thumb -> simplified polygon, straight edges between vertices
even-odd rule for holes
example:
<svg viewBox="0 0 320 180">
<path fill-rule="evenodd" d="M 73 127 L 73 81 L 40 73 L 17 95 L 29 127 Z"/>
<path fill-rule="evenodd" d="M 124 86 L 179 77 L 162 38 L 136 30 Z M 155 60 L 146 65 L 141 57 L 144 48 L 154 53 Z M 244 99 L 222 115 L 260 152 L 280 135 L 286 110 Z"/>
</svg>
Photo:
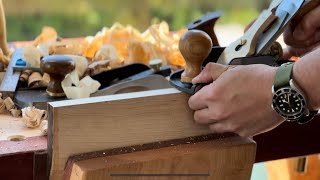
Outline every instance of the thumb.
<svg viewBox="0 0 320 180">
<path fill-rule="evenodd" d="M 223 65 L 215 63 L 208 63 L 198 76 L 194 77 L 192 81 L 193 84 L 205 83 L 209 83 L 215 80 L 224 72 L 228 69 L 228 66 Z"/>
</svg>

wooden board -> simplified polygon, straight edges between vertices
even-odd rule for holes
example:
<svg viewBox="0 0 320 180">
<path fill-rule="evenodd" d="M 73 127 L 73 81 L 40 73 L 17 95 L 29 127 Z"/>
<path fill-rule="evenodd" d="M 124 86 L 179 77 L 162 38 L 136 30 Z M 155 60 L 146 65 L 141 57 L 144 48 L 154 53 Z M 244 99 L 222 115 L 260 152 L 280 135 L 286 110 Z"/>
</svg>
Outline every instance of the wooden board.
<svg viewBox="0 0 320 180">
<path fill-rule="evenodd" d="M 19 136 L 22 137 L 26 138 L 31 137 L 42 136 L 41 129 L 40 127 L 32 129 L 27 127 L 22 118 L 17 118 L 13 117 L 9 114 L 0 114 L 0 141 L 6 140 L 10 140 L 10 138 Z"/>
<path fill-rule="evenodd" d="M 69 180 L 94 180 L 117 179 L 128 179 L 132 180 L 137 179 L 186 179 L 201 180 L 206 179 L 229 180 L 246 180 L 250 179 L 251 173 L 255 158 L 255 143 L 248 138 L 242 138 L 237 136 L 223 139 L 219 139 L 202 142 L 185 144 L 156 149 L 103 157 L 79 161 L 70 164 L 72 170 L 69 176 L 64 176 Z"/>
<path fill-rule="evenodd" d="M 271 180 L 319 180 L 320 178 L 320 173 L 319 169 L 320 165 L 320 156 L 318 155 L 309 155 L 311 156 L 306 156 L 306 165 L 304 171 L 299 172 L 296 168 L 297 162 L 302 157 L 277 160 L 273 161 L 266 162 L 267 171 L 268 177 Z"/>
<path fill-rule="evenodd" d="M 82 153 L 148 143 L 202 135 L 211 133 L 208 127 L 198 125 L 194 122 L 193 113 L 189 108 L 187 103 L 189 96 L 174 89 L 159 90 L 149 91 L 83 99 L 49 103 L 48 157 L 51 161 L 51 179 L 61 179 L 65 165 L 69 156 Z"/>
</svg>

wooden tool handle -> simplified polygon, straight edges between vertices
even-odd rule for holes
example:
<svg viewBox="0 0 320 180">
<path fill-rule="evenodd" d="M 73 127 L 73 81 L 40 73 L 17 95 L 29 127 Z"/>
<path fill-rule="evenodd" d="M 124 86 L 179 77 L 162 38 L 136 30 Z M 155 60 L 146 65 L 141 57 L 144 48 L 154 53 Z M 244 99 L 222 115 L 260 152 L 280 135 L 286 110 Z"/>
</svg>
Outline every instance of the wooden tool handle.
<svg viewBox="0 0 320 180">
<path fill-rule="evenodd" d="M 6 26 L 6 22 L 5 13 L 2 0 L 0 0 L 0 47 L 2 50 L 4 55 L 7 56 L 9 55 L 9 50 L 7 45 L 7 41 Z"/>
<path fill-rule="evenodd" d="M 300 9 L 291 21 L 292 26 L 293 25 L 296 25 L 301 21 L 304 16 L 305 15 L 309 12 L 315 8 L 320 5 L 320 0 L 306 0 L 302 7 Z"/>
<path fill-rule="evenodd" d="M 212 47 L 212 43 L 211 39 L 209 35 L 203 31 L 197 30 L 191 30 L 182 35 L 182 36 L 179 42 L 179 49 L 181 53 L 185 59 L 187 65 L 184 72 L 183 72 L 181 76 L 181 80 L 182 82 L 191 83 L 192 79 L 198 75 L 201 71 L 201 65 L 202 63 L 209 54 L 211 51 Z"/>
<path fill-rule="evenodd" d="M 41 63 L 41 67 L 42 71 L 50 75 L 50 81 L 47 88 L 47 93 L 51 96 L 58 97 L 65 96 L 64 92 L 61 86 L 61 83 L 64 79 L 67 74 L 71 72 L 75 69 L 75 64 L 73 60 L 69 57 L 60 55 L 51 55 L 53 56 L 48 56 L 43 59 Z"/>
</svg>

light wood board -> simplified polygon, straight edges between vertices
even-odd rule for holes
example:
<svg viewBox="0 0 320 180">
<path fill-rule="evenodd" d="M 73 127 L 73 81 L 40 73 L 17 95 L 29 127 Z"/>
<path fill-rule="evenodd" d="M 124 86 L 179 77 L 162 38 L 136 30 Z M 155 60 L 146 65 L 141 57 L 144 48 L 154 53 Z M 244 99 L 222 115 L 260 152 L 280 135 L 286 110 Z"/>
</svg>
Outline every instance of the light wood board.
<svg viewBox="0 0 320 180">
<path fill-rule="evenodd" d="M 306 162 L 305 171 L 303 172 L 298 172 L 295 167 L 297 162 L 299 158 L 291 158 L 272 161 L 266 162 L 267 174 L 269 179 L 272 180 L 319 180 L 320 178 L 320 170 L 319 172 L 320 164 L 320 155 L 310 155 L 305 157 L 307 158 Z"/>
<path fill-rule="evenodd" d="M 139 180 L 169 179 L 185 179 L 202 180 L 206 179 L 229 180 L 246 180 L 250 179 L 252 169 L 255 159 L 255 143 L 251 140 L 247 138 L 242 138 L 237 136 L 228 138 L 188 144 L 184 144 L 162 148 L 123 154 L 78 161 L 71 164 L 72 170 L 69 176 L 64 179 L 77 180 L 94 180 L 117 179 Z"/>
<path fill-rule="evenodd" d="M 0 114 L 0 141 L 4 140 L 8 140 L 11 138 L 9 137 L 21 136 L 25 137 L 25 138 L 38 136 L 42 136 L 41 129 L 40 127 L 32 129 L 27 127 L 25 123 L 22 118 L 16 118 L 11 116 L 11 115 L 7 113 L 5 114 Z"/>
<path fill-rule="evenodd" d="M 51 179 L 61 179 L 68 157 L 72 155 L 89 152 L 154 142 L 170 140 L 209 134 L 210 132 L 207 126 L 200 126 L 194 122 L 193 113 L 188 106 L 189 95 L 180 92 L 175 89 L 165 89 L 108 96 L 90 98 L 86 99 L 62 101 L 49 103 L 48 155 L 51 160 Z"/>
</svg>

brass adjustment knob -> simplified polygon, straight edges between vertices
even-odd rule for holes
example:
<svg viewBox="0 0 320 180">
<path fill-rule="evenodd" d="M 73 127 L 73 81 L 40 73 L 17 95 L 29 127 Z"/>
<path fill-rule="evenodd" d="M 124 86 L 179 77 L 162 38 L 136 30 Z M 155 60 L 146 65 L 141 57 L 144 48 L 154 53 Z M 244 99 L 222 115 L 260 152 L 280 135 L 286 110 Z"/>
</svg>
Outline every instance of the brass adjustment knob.
<svg viewBox="0 0 320 180">
<path fill-rule="evenodd" d="M 50 81 L 46 90 L 49 96 L 57 97 L 61 97 L 65 96 L 65 94 L 62 88 L 61 83 L 64 79 L 66 75 L 72 72 L 75 68 L 75 62 L 69 57 L 61 55 L 52 55 L 44 58 L 41 62 L 41 68 L 43 72 L 47 73 L 50 77 Z"/>
<path fill-rule="evenodd" d="M 186 66 L 185 70 L 182 74 L 181 77 L 181 81 L 187 83 L 191 83 L 192 79 L 198 75 L 201 71 L 201 67 L 202 63 L 209 54 L 211 52 L 213 44 L 209 35 L 203 31 L 197 30 L 190 30 L 183 34 L 180 39 L 179 44 L 179 49 L 186 62 Z"/>
</svg>

